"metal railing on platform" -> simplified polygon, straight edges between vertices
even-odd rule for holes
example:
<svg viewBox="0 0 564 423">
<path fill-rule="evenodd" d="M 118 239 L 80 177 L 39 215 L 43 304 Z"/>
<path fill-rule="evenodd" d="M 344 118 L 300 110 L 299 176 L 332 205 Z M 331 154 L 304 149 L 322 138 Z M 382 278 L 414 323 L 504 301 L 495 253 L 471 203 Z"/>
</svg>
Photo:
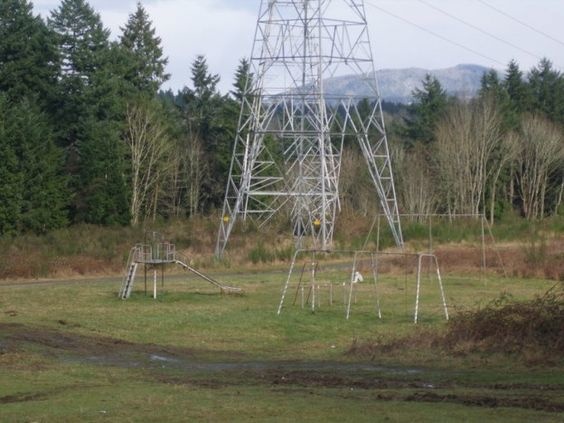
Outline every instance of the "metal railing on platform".
<svg viewBox="0 0 564 423">
<path fill-rule="evenodd" d="M 135 247 L 135 261 L 139 263 L 145 263 L 149 264 L 160 263 L 174 263 L 176 260 L 176 250 L 175 245 L 167 242 L 155 244 L 156 245 L 138 244 Z"/>
</svg>

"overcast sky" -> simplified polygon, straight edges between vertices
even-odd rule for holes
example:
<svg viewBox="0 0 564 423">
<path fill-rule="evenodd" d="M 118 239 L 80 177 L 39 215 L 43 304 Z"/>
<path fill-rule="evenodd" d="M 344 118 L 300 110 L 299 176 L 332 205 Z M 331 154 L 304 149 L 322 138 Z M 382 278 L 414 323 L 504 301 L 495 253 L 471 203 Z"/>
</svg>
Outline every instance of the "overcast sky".
<svg viewBox="0 0 564 423">
<path fill-rule="evenodd" d="M 548 57 L 560 70 L 564 68 L 564 0 L 365 0 L 377 69 L 388 68 L 420 67 L 430 69 L 449 67 L 462 63 L 473 63 L 501 69 L 512 59 L 516 59 L 523 69 L 528 70 L 538 63 L 540 57 Z M 224 93 L 231 88 L 234 73 L 240 58 L 250 55 L 260 0 L 146 0 L 142 2 L 150 15 L 169 60 L 168 72 L 173 76 L 166 86 L 177 90 L 190 83 L 190 66 L 197 54 L 205 54 L 211 70 L 222 77 L 220 88 Z M 90 4 L 101 14 L 104 23 L 116 39 L 130 12 L 135 10 L 136 0 L 89 0 Z M 59 0 L 34 0 L 36 11 L 45 16 L 59 4 Z M 544 33 L 553 39 L 528 28 L 486 6 L 484 2 Z M 459 21 L 464 21 L 504 41 L 497 40 Z M 454 45 L 427 32 L 432 32 L 464 47 Z"/>
</svg>

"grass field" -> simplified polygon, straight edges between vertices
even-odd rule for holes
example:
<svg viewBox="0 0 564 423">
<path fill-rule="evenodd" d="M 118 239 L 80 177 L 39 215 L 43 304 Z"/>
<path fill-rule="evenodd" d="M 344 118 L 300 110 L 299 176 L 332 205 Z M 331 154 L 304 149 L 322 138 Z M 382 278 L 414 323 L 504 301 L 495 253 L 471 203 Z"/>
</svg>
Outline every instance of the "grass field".
<svg viewBox="0 0 564 423">
<path fill-rule="evenodd" d="M 350 320 L 345 320 L 342 286 L 335 279 L 334 304 L 329 306 L 327 292 L 322 291 L 320 307 L 313 311 L 293 304 L 297 286 L 291 285 L 282 315 L 275 315 L 286 274 L 282 269 L 259 273 L 217 273 L 216 278 L 244 289 L 243 296 L 222 296 L 209 285 L 184 274 L 168 277 L 156 301 L 143 293 L 143 279 L 138 279 L 135 292 L 127 302 L 116 299 L 120 281 L 115 278 L 37 283 L 0 282 L 0 422 L 117 421 L 418 421 L 422 422 L 477 421 L 564 421 L 564 365 L 560 362 L 547 365 L 522 361 L 522 357 L 486 354 L 454 354 L 420 343 L 364 359 L 348 352 L 355 343 L 372 341 L 385 344 L 400 338 L 422 338 L 427 333 L 439 333 L 446 328 L 437 282 L 431 278 L 423 280 L 419 326 L 412 323 L 415 300 L 414 276 L 383 276 L 378 283 L 383 319 L 377 319 L 372 287 L 366 283 L 358 289 Z M 450 315 L 481 306 L 506 293 L 517 299 L 533 298 L 553 286 L 555 281 L 510 279 L 491 277 L 483 280 L 447 275 L 444 280 Z"/>
</svg>

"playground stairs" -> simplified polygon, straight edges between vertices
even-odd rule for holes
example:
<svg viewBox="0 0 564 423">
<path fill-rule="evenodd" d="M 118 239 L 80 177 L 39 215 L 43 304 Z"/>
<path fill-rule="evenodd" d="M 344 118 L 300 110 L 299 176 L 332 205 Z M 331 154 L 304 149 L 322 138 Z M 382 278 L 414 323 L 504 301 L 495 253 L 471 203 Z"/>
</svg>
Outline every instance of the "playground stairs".
<svg viewBox="0 0 564 423">
<path fill-rule="evenodd" d="M 131 292 L 136 272 L 139 264 L 135 259 L 137 247 L 133 247 L 130 252 L 126 267 L 126 271 L 119 294 L 119 299 L 126 299 L 130 297 Z"/>
</svg>

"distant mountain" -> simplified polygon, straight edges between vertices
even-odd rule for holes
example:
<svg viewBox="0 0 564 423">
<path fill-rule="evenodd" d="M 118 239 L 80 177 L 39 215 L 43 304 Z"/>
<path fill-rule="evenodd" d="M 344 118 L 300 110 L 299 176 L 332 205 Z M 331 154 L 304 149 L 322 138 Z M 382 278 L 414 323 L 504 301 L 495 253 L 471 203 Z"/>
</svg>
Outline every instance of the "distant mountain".
<svg viewBox="0 0 564 423">
<path fill-rule="evenodd" d="M 449 94 L 461 98 L 471 98 L 475 96 L 480 88 L 481 79 L 484 73 L 491 69 L 482 66 L 470 64 L 462 64 L 447 69 L 429 70 L 418 68 L 396 69 L 383 69 L 376 72 L 381 94 L 384 101 L 407 104 L 412 102 L 412 93 L 415 88 L 421 88 L 421 82 L 427 73 L 434 75 Z M 354 76 L 342 76 L 327 80 L 325 84 L 326 92 L 334 94 L 353 94 L 362 95 L 363 84 Z"/>
</svg>

